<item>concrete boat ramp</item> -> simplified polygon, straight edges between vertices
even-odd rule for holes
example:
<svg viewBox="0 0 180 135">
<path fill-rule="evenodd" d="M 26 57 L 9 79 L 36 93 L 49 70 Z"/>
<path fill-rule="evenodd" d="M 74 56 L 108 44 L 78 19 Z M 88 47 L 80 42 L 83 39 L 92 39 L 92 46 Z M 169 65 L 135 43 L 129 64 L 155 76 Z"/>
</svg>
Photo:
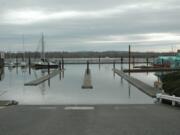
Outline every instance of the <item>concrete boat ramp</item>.
<svg viewBox="0 0 180 135">
<path fill-rule="evenodd" d="M 55 70 L 50 73 L 47 75 L 41 77 L 35 80 L 33 80 L 29 82 L 24 84 L 24 86 L 36 86 L 49 79 L 55 76 L 61 72 L 63 71 L 61 70 L 57 69 L 59 70 Z"/>
<path fill-rule="evenodd" d="M 137 79 L 126 74 L 121 70 L 115 69 L 113 69 L 115 73 L 122 77 L 130 83 L 142 91 L 146 94 L 152 97 L 156 97 L 156 93 L 160 92 L 159 91 L 159 89 L 153 87 Z"/>
</svg>

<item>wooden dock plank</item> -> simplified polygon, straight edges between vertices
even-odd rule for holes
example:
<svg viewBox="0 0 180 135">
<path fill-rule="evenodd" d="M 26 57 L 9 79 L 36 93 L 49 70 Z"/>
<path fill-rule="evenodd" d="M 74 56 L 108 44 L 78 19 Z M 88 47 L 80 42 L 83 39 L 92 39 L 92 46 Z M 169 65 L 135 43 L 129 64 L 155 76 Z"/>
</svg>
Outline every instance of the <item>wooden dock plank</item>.
<svg viewBox="0 0 180 135">
<path fill-rule="evenodd" d="M 151 86 L 133 77 L 126 75 L 122 70 L 114 69 L 114 72 L 125 79 L 126 80 L 133 85 L 139 89 L 146 94 L 152 97 L 156 97 L 156 93 L 160 91 L 158 89 Z"/>
<path fill-rule="evenodd" d="M 49 74 L 41 77 L 35 80 L 33 80 L 29 82 L 24 84 L 26 86 L 34 86 L 38 85 L 47 80 L 55 76 L 61 72 L 63 70 L 58 70 L 60 69 L 56 70 L 53 71 Z"/>
</svg>

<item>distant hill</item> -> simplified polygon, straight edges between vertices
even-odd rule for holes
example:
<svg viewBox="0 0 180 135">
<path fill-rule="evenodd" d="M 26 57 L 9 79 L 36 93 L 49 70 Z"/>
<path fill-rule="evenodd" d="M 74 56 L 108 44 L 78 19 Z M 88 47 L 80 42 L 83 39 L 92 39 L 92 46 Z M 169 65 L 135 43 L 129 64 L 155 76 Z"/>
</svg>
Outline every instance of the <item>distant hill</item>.
<svg viewBox="0 0 180 135">
<path fill-rule="evenodd" d="M 107 57 L 113 58 L 124 57 L 128 57 L 128 52 L 126 51 L 112 51 L 98 52 L 88 51 L 82 52 L 83 51 L 79 52 L 47 52 L 46 55 L 47 58 L 58 58 L 62 57 L 69 58 L 90 58 Z M 131 56 L 134 57 L 138 58 L 145 57 L 156 57 L 161 55 L 165 56 L 170 55 L 174 55 L 171 53 L 167 53 L 151 52 L 131 52 Z M 23 53 L 22 52 L 14 53 L 6 52 L 5 54 L 5 58 L 14 58 L 18 57 L 19 58 L 23 57 Z M 26 52 L 25 55 L 26 57 L 39 58 L 40 56 L 40 52 Z"/>
</svg>

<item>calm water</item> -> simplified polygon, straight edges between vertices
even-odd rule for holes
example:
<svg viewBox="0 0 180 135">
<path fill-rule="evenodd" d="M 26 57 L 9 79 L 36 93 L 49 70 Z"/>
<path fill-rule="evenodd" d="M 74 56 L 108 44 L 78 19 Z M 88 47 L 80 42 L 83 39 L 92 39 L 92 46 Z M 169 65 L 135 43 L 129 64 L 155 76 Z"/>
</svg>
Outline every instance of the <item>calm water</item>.
<svg viewBox="0 0 180 135">
<path fill-rule="evenodd" d="M 32 70 L 30 75 L 28 69 L 22 71 L 21 68 L 9 70 L 8 68 L 3 69 L 5 70 L 4 78 L 0 82 L 0 100 L 15 100 L 22 104 L 34 104 L 32 105 L 39 104 L 153 104 L 153 99 L 146 95 L 136 88 L 120 77 L 116 75 L 114 75 L 112 69 L 112 65 L 90 65 L 91 72 L 92 78 L 93 89 L 81 89 L 81 84 L 82 86 L 86 65 L 65 65 L 65 69 L 64 73 L 58 75 L 53 78 L 49 81 L 47 81 L 37 86 L 24 86 L 24 83 L 35 79 L 43 75 L 47 74 L 40 71 L 36 71 Z M 131 74 L 151 84 L 157 79 L 152 73 L 150 74 L 145 73 L 141 74 Z M 116 65 L 117 68 L 120 68 L 120 65 Z"/>
</svg>

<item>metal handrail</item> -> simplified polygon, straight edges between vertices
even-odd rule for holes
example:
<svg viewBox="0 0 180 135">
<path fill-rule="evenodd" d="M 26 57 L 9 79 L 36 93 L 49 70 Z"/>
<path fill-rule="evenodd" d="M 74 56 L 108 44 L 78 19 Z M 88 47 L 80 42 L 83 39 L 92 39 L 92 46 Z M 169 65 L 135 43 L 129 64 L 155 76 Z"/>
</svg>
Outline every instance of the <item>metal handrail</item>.
<svg viewBox="0 0 180 135">
<path fill-rule="evenodd" d="M 163 98 L 164 99 L 167 100 L 172 101 L 172 105 L 175 106 L 176 103 L 180 103 L 180 97 L 176 97 L 175 95 L 172 96 L 164 94 L 158 93 L 157 95 L 156 93 L 156 98 L 159 99 L 157 100 L 161 102 Z"/>
</svg>

